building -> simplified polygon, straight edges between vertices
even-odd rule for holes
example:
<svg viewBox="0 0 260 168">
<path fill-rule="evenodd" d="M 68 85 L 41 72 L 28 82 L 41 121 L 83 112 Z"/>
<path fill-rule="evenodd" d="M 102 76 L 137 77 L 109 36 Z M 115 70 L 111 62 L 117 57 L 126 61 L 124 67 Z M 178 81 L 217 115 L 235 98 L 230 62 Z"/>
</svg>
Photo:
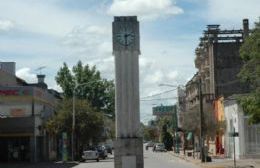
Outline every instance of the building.
<svg viewBox="0 0 260 168">
<path fill-rule="evenodd" d="M 234 94 L 249 93 L 249 87 L 245 84 L 241 83 L 237 76 L 243 64 L 243 62 L 239 55 L 239 50 L 244 40 L 244 38 L 248 36 L 250 32 L 249 28 L 248 19 L 243 19 L 243 29 L 235 30 L 221 30 L 219 25 L 208 25 L 206 30 L 204 30 L 203 35 L 200 39 L 200 42 L 195 51 L 196 56 L 195 59 L 195 65 L 198 71 L 185 86 L 185 102 L 184 100 L 185 107 L 183 111 L 178 112 L 182 118 L 181 124 L 184 130 L 193 131 L 197 138 L 195 136 L 195 142 L 199 143 L 200 127 L 200 122 L 201 118 L 200 113 L 200 104 L 199 89 L 201 86 L 203 107 L 203 115 L 204 119 L 203 126 L 204 126 L 203 131 L 209 148 L 215 148 L 216 128 L 218 125 L 214 109 L 214 101 L 221 97 L 225 98 Z M 211 143 L 213 146 L 209 147 Z"/>
<path fill-rule="evenodd" d="M 245 115 L 241 107 L 234 98 L 234 96 L 231 97 L 227 98 L 228 99 L 224 101 L 224 108 L 226 121 L 227 125 L 226 124 L 225 143 L 225 154 L 227 157 L 234 158 L 234 144 L 235 144 L 235 155 L 237 159 L 246 158 L 260 158 L 260 124 L 249 124 L 248 121 L 248 116 Z M 234 137 L 230 136 L 233 132 L 237 132 L 238 136 Z M 235 139 L 235 143 L 234 143 L 234 139 Z"/>
<path fill-rule="evenodd" d="M 27 161 L 34 162 L 52 159 L 49 157 L 54 157 L 57 149 L 56 137 L 49 135 L 44 128 L 44 124 L 54 113 L 55 107 L 61 98 L 58 92 L 53 90 L 48 90 L 47 86 L 44 82 L 44 75 L 38 75 L 38 83 L 30 84 L 27 83 L 23 80 L 15 76 L 15 63 L 13 62 L 9 63 L 1 62 L 0 77 L 0 150 L 0 161 L 4 162 L 15 161 Z"/>
<path fill-rule="evenodd" d="M 226 124 L 225 116 L 224 111 L 224 98 L 222 97 L 218 97 L 220 98 L 216 98 L 213 103 L 214 108 L 214 112 L 216 121 L 216 130 L 215 145 L 211 146 L 211 149 L 208 149 L 214 154 L 223 155 L 224 153 L 225 132 Z"/>
<path fill-rule="evenodd" d="M 176 105 L 177 115 L 178 123 L 178 127 L 183 128 L 184 124 L 184 116 L 183 112 L 185 112 L 185 107 L 186 109 L 185 102 L 186 95 L 185 92 L 185 88 L 182 86 L 178 86 L 177 89 L 177 93 L 178 97 Z"/>
</svg>

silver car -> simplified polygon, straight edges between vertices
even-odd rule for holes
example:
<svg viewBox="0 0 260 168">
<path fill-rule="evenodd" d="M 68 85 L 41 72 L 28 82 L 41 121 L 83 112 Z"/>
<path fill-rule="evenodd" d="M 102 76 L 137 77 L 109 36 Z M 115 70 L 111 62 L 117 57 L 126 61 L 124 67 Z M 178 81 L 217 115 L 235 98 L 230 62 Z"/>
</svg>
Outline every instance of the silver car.
<svg viewBox="0 0 260 168">
<path fill-rule="evenodd" d="M 165 145 L 162 143 L 157 143 L 154 148 L 154 151 L 157 152 L 158 151 L 165 152 L 168 150 L 165 149 Z"/>
<path fill-rule="evenodd" d="M 87 151 L 83 151 L 82 157 L 82 161 L 91 160 L 97 160 L 95 161 L 99 162 L 99 155 L 98 151 L 94 150 L 85 150 Z"/>
</svg>

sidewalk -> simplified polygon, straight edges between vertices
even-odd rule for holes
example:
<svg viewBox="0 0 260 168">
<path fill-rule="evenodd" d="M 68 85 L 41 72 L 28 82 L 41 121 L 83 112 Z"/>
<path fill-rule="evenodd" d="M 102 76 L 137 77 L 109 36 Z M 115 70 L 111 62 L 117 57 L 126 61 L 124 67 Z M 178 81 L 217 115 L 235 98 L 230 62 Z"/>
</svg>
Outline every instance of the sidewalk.
<svg viewBox="0 0 260 168">
<path fill-rule="evenodd" d="M 182 154 L 177 154 L 171 151 L 170 154 L 174 156 L 184 160 L 188 162 L 190 162 L 203 168 L 233 168 L 234 166 L 234 161 L 231 159 L 212 159 L 212 162 L 203 163 L 202 164 L 200 159 L 193 158 L 191 155 L 191 157 L 185 156 L 181 153 Z M 241 160 L 237 160 L 236 165 L 237 168 L 260 168 L 260 159 L 239 159 Z"/>
</svg>

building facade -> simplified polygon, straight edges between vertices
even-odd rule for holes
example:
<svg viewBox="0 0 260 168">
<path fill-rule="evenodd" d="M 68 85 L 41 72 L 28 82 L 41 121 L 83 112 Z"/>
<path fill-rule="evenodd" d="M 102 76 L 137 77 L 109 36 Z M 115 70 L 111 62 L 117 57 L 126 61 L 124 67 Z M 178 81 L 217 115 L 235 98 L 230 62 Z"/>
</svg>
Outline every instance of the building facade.
<svg viewBox="0 0 260 168">
<path fill-rule="evenodd" d="M 260 124 L 249 124 L 248 121 L 248 116 L 245 115 L 241 107 L 233 97 L 230 98 L 224 102 L 224 107 L 226 122 L 227 124 L 225 134 L 225 153 L 226 157 L 234 158 L 234 143 L 235 145 L 235 156 L 237 159 L 246 158 L 260 158 Z M 238 136 L 234 137 L 230 136 L 233 132 L 237 132 Z"/>
<path fill-rule="evenodd" d="M 225 98 L 234 94 L 249 93 L 249 89 L 247 85 L 240 82 L 237 76 L 243 64 L 243 62 L 239 55 L 239 49 L 243 42 L 245 37 L 247 37 L 250 33 L 247 19 L 243 19 L 243 29 L 233 30 L 221 30 L 219 25 L 208 25 L 201 38 L 198 46 L 195 51 L 195 65 L 198 71 L 185 86 L 185 102 L 184 100 L 185 107 L 183 111 L 178 112 L 182 119 L 181 124 L 184 130 L 193 131 L 199 138 L 200 130 L 200 122 L 201 118 L 200 113 L 200 105 L 199 88 L 201 87 L 202 94 L 203 110 L 204 121 L 203 123 L 204 127 L 203 131 L 209 147 L 213 149 L 214 153 L 218 152 L 215 148 L 216 136 L 216 129 L 218 125 L 214 108 L 214 101 L 221 97 Z"/>
<path fill-rule="evenodd" d="M 61 96 L 56 91 L 47 89 L 47 86 L 44 82 L 44 75 L 38 75 L 38 83 L 33 84 L 29 84 L 15 76 L 15 74 L 2 66 L 0 70 L 0 150 L 0 161 L 6 162 L 11 161 L 27 161 L 34 162 L 52 159 L 49 157 L 55 157 L 54 155 L 57 149 L 56 137 L 50 136 L 43 127 L 45 123 L 54 113 L 55 108 Z M 6 65 L 5 63 L 0 63 L 5 65 L 11 69 L 15 69 L 15 63 Z"/>
</svg>

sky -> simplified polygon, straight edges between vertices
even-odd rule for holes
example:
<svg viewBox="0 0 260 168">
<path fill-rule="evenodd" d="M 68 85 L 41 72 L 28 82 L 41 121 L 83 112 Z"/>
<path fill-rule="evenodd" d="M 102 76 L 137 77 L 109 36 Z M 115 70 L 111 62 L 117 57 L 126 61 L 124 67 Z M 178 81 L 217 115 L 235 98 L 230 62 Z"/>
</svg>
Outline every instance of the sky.
<svg viewBox="0 0 260 168">
<path fill-rule="evenodd" d="M 204 30 L 208 24 L 220 24 L 222 29 L 242 29 L 242 19 L 248 18 L 250 23 L 251 29 L 260 15 L 260 0 L 46 0 L 42 1 L 38 0 L 0 0 L 0 62 L 16 62 L 16 75 L 30 83 L 37 81 L 36 74 L 41 73 L 45 74 L 48 87 L 61 91 L 61 88 L 55 83 L 55 76 L 58 70 L 65 61 L 71 67 L 81 60 L 83 64 L 96 65 L 103 78 L 114 79 L 114 58 L 112 54 L 112 22 L 114 16 L 118 16 L 137 15 L 140 25 L 141 54 L 139 58 L 140 74 L 140 110 L 141 120 L 145 123 L 153 118 L 152 113 L 152 107 L 159 105 L 171 105 L 175 103 L 176 99 L 171 99 L 165 100 L 164 98 L 176 97 L 176 91 L 167 92 L 169 90 L 174 90 L 175 87 L 159 86 L 160 84 L 183 85 L 196 73 L 196 69 L 194 65 L 195 56 L 194 51 Z M 40 67 L 44 67 L 41 71 L 37 70 Z M 167 93 L 153 96 L 166 91 Z"/>
</svg>

